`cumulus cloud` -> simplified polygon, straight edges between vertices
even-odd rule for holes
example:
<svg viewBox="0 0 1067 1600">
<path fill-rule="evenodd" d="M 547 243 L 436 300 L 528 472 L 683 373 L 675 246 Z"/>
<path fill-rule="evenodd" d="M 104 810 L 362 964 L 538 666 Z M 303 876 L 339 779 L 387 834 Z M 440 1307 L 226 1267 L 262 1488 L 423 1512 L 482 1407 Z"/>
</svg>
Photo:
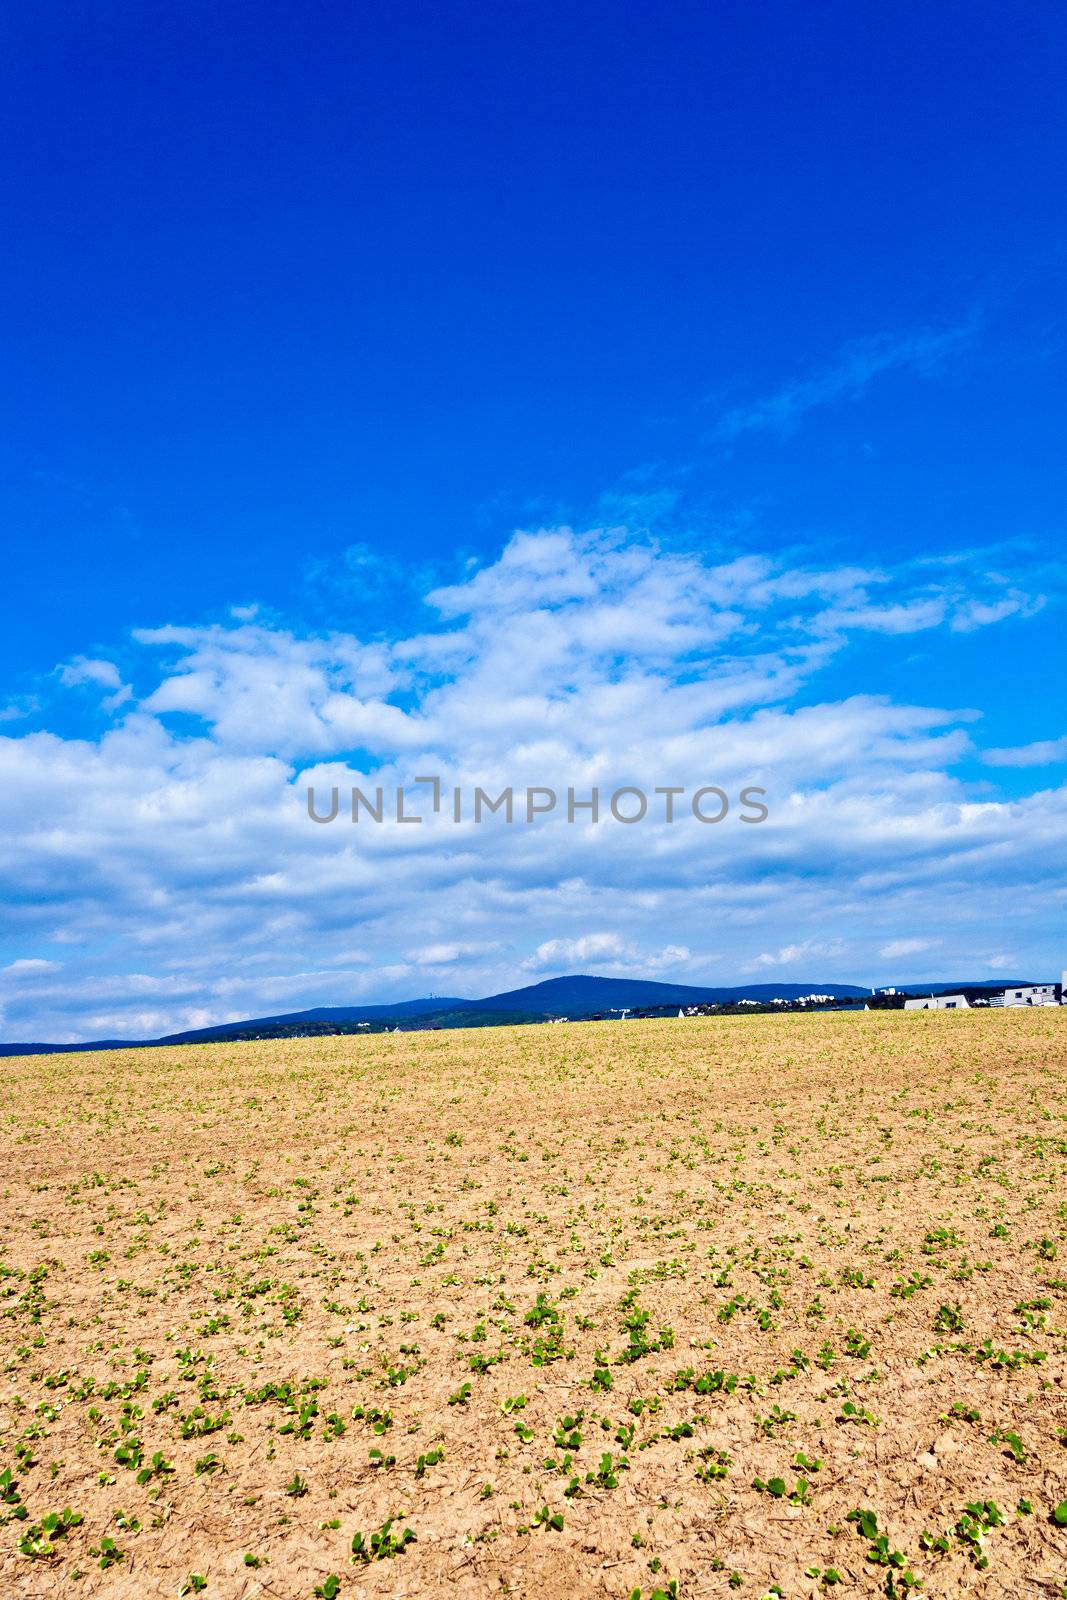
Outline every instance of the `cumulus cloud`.
<svg viewBox="0 0 1067 1600">
<path fill-rule="evenodd" d="M 131 698 L 132 691 L 129 685 L 125 684 L 115 663 L 105 659 L 77 656 L 57 669 L 59 679 L 64 687 L 95 686 L 113 691 L 102 700 L 105 710 L 116 710 Z"/>
<path fill-rule="evenodd" d="M 693 958 L 688 947 L 673 944 L 654 950 L 642 949 L 632 942 L 613 932 L 598 932 L 571 938 L 559 938 L 542 942 L 531 956 L 522 963 L 523 970 L 529 972 L 562 974 L 594 967 L 598 974 L 644 976 L 667 971 L 681 977 Z"/>
<path fill-rule="evenodd" d="M 795 974 L 805 962 L 840 955 L 843 949 L 842 941 L 809 940 L 799 943 L 787 944 L 776 951 L 760 953 L 749 967 L 751 971 L 772 968 L 786 968 Z"/>
<path fill-rule="evenodd" d="M 960 962 L 991 925 L 1017 927 L 1023 895 L 1030 927 L 1055 926 L 1062 913 L 1050 869 L 1067 842 L 1067 792 L 1053 788 L 1016 799 L 966 788 L 952 769 L 972 748 L 973 710 L 858 693 L 836 698 L 815 692 L 854 637 L 944 628 L 972 602 L 988 606 L 984 626 L 997 627 L 1003 582 L 979 563 L 940 570 L 789 566 L 753 555 L 722 561 L 659 547 L 622 529 L 517 533 L 495 560 L 427 593 L 426 626 L 389 639 L 305 632 L 242 606 L 224 624 L 137 629 L 132 638 L 143 695 L 112 705 L 108 725 L 94 738 L 62 738 L 45 726 L 0 740 L 0 882 L 6 903 L 7 1037 L 135 1036 L 321 1004 L 411 996 L 447 972 L 451 992 L 482 994 L 514 986 L 517 974 L 587 969 L 727 982 L 743 970 L 815 980 L 855 978 L 919 929 Z M 536 785 L 603 796 L 601 821 L 567 824 L 564 804 L 535 826 L 435 813 L 416 776 L 430 773 L 467 792 Z M 637 828 L 612 821 L 605 802 L 615 787 L 718 784 L 736 801 L 721 825 L 701 826 L 683 802 L 672 824 L 659 809 Z M 419 825 L 308 821 L 305 793 L 405 785 Z M 119 694 L 125 686 L 115 664 L 87 656 L 67 664 L 65 683 Z M 768 822 L 741 824 L 735 796 L 746 783 L 767 789 Z M 57 957 L 63 970 L 13 970 L 16 962 Z"/>
</svg>

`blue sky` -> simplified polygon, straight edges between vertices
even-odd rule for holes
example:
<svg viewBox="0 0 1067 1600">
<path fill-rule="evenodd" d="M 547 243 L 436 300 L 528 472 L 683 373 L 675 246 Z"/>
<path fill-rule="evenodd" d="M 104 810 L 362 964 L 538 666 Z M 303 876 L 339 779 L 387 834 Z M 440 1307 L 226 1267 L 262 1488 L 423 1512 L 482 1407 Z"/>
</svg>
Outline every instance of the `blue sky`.
<svg viewBox="0 0 1067 1600">
<path fill-rule="evenodd" d="M 6 354 L 0 460 L 8 603 L 0 636 L 4 902 L 0 986 L 5 1037 L 135 1033 L 304 1004 L 435 991 L 473 993 L 579 966 L 707 980 L 1056 973 L 1063 963 L 1067 721 L 1062 690 L 1065 346 L 1062 71 L 1067 25 L 1061 7 L 985 5 L 352 6 L 161 6 L 10 10 L 3 71 L 5 249 L 0 264 Z M 434 834 L 432 847 L 308 835 L 296 805 L 306 774 L 405 778 L 417 755 L 458 773 L 704 782 L 758 768 L 777 801 L 758 847 L 648 837 L 642 849 L 547 827 L 528 841 Z"/>
</svg>

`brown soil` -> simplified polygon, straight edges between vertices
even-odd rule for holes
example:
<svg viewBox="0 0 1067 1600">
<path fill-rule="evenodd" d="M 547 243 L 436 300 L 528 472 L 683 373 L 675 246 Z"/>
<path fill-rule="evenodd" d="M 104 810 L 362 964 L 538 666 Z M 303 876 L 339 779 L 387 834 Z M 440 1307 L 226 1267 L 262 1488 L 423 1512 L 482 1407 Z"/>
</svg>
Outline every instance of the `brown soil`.
<svg viewBox="0 0 1067 1600">
<path fill-rule="evenodd" d="M 190 1047 L 3 1061 L 0 1463 L 16 1481 L 0 1504 L 0 1593 L 21 1596 L 173 1596 L 197 1573 L 211 1597 L 309 1597 L 337 1574 L 340 1596 L 625 1597 L 678 1587 L 680 1597 L 905 1593 L 910 1572 L 931 1596 L 1056 1596 L 1067 1579 L 1066 1387 L 1067 1010 L 1030 1012 L 673 1020 Z M 397 1554 L 376 1556 L 371 1539 L 391 1517 L 387 1538 L 415 1534 Z M 64 1533 L 41 1520 L 67 1507 L 83 1519 Z M 877 1516 L 877 1531 L 847 1519 L 861 1509 Z M 351 1559 L 357 1533 L 371 1560 Z"/>
</svg>

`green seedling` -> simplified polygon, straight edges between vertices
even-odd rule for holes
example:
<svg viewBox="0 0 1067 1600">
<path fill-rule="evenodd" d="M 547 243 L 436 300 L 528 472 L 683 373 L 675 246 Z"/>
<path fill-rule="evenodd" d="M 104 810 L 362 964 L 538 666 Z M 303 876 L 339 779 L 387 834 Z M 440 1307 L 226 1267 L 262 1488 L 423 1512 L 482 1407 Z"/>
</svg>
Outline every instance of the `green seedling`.
<svg viewBox="0 0 1067 1600">
<path fill-rule="evenodd" d="M 604 1452 L 601 1456 L 599 1467 L 595 1473 L 591 1472 L 586 1474 L 586 1483 L 605 1489 L 613 1489 L 619 1486 L 618 1472 L 629 1470 L 629 1462 L 624 1456 L 615 1460 L 610 1452 Z"/>
<path fill-rule="evenodd" d="M 868 1408 L 856 1405 L 853 1401 L 845 1401 L 842 1406 L 837 1420 L 845 1425 L 849 1423 L 874 1427 L 879 1426 L 880 1420 Z"/>
<path fill-rule="evenodd" d="M 175 1471 L 173 1464 L 164 1457 L 161 1451 L 156 1451 L 153 1455 L 149 1464 L 141 1468 L 137 1475 L 136 1480 L 138 1484 L 146 1484 L 154 1477 L 160 1477 L 164 1478 Z"/>
<path fill-rule="evenodd" d="M 101 1569 L 106 1570 L 112 1566 L 122 1562 L 125 1558 L 125 1551 L 119 1548 L 113 1539 L 109 1536 L 103 1536 L 97 1546 L 91 1547 L 89 1553 L 92 1557 L 97 1558 Z"/>
<path fill-rule="evenodd" d="M 725 1451 L 708 1445 L 698 1452 L 698 1458 L 701 1464 L 697 1469 L 696 1476 L 702 1482 L 708 1483 L 725 1478 L 732 1463 L 732 1457 Z"/>
<path fill-rule="evenodd" d="M 757 1476 L 752 1485 L 758 1492 L 765 1493 L 776 1499 L 788 1499 L 789 1503 L 798 1506 L 805 1506 L 811 1503 L 812 1495 L 811 1486 L 805 1478 L 798 1479 L 793 1489 L 789 1490 L 786 1480 L 778 1476 L 766 1481 Z"/>
<path fill-rule="evenodd" d="M 913 1271 L 906 1280 L 900 1276 L 890 1290 L 890 1295 L 897 1298 L 908 1299 L 917 1293 L 931 1286 L 933 1282 L 933 1278 Z"/>
<path fill-rule="evenodd" d="M 48 1513 L 41 1521 L 25 1530 L 18 1542 L 18 1548 L 21 1553 L 33 1559 L 52 1556 L 57 1541 L 82 1522 L 83 1518 L 68 1507 L 61 1511 Z"/>
<path fill-rule="evenodd" d="M 1019 1433 L 1009 1430 L 996 1429 L 989 1437 L 989 1443 L 994 1444 L 1003 1444 L 1006 1448 L 1005 1453 L 1010 1455 L 1016 1463 L 1021 1464 L 1028 1458 Z"/>
<path fill-rule="evenodd" d="M 580 1426 L 584 1418 L 584 1411 L 579 1411 L 572 1416 L 568 1415 L 557 1421 L 553 1436 L 553 1441 L 557 1449 L 569 1451 L 576 1451 L 581 1447 L 582 1441 Z"/>
<path fill-rule="evenodd" d="M 378 1530 L 372 1533 L 368 1539 L 361 1531 L 354 1534 L 351 1546 L 353 1563 L 368 1564 L 373 1560 L 392 1559 L 401 1554 L 416 1537 L 414 1532 L 409 1526 L 398 1534 L 393 1532 L 394 1517 L 388 1517 Z"/>
</svg>

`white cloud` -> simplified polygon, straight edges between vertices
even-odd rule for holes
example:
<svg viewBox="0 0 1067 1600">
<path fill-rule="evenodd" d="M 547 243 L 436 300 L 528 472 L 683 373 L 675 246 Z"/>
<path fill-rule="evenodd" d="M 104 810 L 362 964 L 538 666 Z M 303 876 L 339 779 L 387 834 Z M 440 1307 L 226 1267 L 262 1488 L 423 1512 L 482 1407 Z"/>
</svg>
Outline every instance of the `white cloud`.
<svg viewBox="0 0 1067 1600">
<path fill-rule="evenodd" d="M 840 940 L 831 941 L 809 940 L 804 942 L 789 944 L 773 952 L 761 952 L 747 970 L 756 971 L 766 968 L 787 968 L 796 969 L 806 963 L 810 964 L 813 960 L 839 956 L 844 949 Z"/>
<path fill-rule="evenodd" d="M 686 946 L 671 944 L 656 950 L 644 950 L 616 933 L 598 932 L 571 938 L 559 938 L 545 941 L 521 964 L 524 971 L 534 973 L 548 972 L 563 974 L 592 966 L 601 974 L 639 977 L 666 971 L 675 977 L 681 977 L 692 960 L 691 952 Z"/>
<path fill-rule="evenodd" d="M 114 712 L 131 700 L 132 690 L 129 685 L 123 682 L 117 666 L 109 660 L 79 656 L 57 668 L 60 683 L 65 687 L 93 686 L 113 690 L 100 702 L 105 711 Z"/>
<path fill-rule="evenodd" d="M 1025 618 L 1035 615 L 1045 604 L 1044 595 L 1033 596 L 1012 587 L 999 599 L 987 600 L 975 598 L 960 605 L 952 618 L 951 626 L 954 631 L 968 633 L 1012 617 Z"/>
<path fill-rule="evenodd" d="M 879 955 L 883 958 L 889 960 L 929 950 L 937 947 L 941 941 L 921 938 L 903 938 L 890 941 L 879 949 Z"/>
<path fill-rule="evenodd" d="M 60 680 L 67 687 L 91 684 L 115 690 L 122 686 L 122 680 L 118 668 L 113 662 L 106 660 L 79 656 L 58 668 Z"/>
<path fill-rule="evenodd" d="M 491 944 L 477 942 L 443 942 L 426 946 L 412 952 L 409 958 L 416 967 L 424 968 L 453 964 L 467 957 L 482 955 L 492 948 Z"/>
<path fill-rule="evenodd" d="M 522 964 L 526 971 L 541 971 L 548 970 L 562 972 L 587 962 L 613 964 L 626 955 L 626 942 L 614 933 L 596 933 L 568 939 L 554 939 L 542 942 L 533 954 Z"/>
<path fill-rule="evenodd" d="M 1056 739 L 1036 741 L 1022 746 L 991 748 L 982 752 L 982 761 L 991 766 L 1025 768 L 1067 761 L 1067 735 Z"/>
</svg>

